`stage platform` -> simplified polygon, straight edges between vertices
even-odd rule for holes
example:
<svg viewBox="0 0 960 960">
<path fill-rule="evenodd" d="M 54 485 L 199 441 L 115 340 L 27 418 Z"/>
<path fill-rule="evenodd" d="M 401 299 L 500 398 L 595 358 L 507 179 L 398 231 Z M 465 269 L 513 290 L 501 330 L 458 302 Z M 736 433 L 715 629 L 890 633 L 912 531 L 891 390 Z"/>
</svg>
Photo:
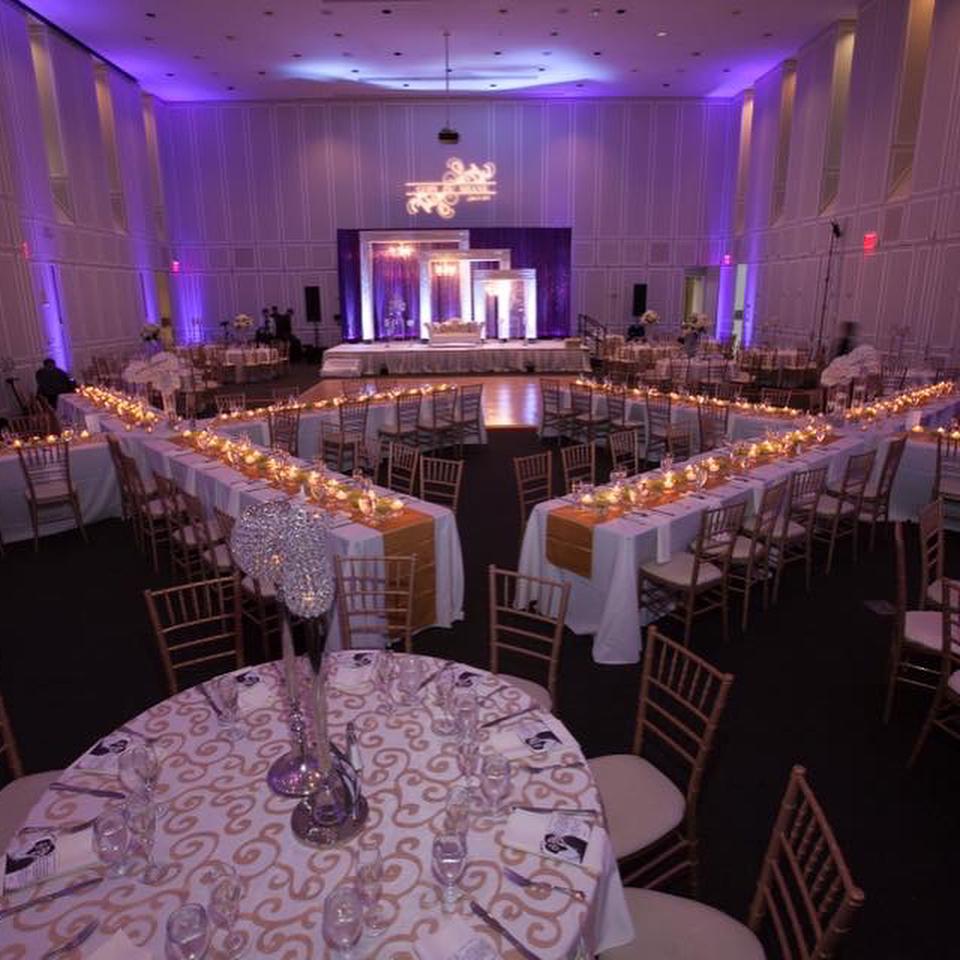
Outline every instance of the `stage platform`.
<svg viewBox="0 0 960 960">
<path fill-rule="evenodd" d="M 587 353 L 579 347 L 569 347 L 561 340 L 536 341 L 528 344 L 519 339 L 505 342 L 492 341 L 470 346 L 431 346 L 416 342 L 345 343 L 325 350 L 323 375 L 338 377 L 349 375 L 345 371 L 352 368 L 357 376 L 377 376 L 385 373 L 392 376 L 504 373 L 577 373 L 589 371 L 590 367 Z"/>
</svg>

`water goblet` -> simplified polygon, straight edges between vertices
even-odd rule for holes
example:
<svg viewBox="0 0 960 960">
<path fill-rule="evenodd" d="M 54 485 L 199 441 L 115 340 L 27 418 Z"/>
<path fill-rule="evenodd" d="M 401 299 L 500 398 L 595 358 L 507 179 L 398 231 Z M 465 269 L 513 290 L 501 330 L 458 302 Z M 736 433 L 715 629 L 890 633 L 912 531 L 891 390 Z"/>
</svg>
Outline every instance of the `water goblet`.
<svg viewBox="0 0 960 960">
<path fill-rule="evenodd" d="M 444 831 L 450 833 L 466 833 L 469 826 L 470 800 L 470 793 L 468 789 L 459 785 L 451 788 L 447 796 L 444 814 Z"/>
<path fill-rule="evenodd" d="M 481 791 L 489 806 L 488 812 L 495 817 L 500 813 L 503 801 L 509 793 L 511 783 L 509 763 L 505 758 L 497 754 L 491 754 L 483 757 L 480 773 L 480 785 Z"/>
<path fill-rule="evenodd" d="M 446 669 L 437 675 L 434 682 L 440 714 L 433 722 L 431 729 L 433 733 L 442 736 L 449 736 L 457 732 L 457 723 L 452 714 L 452 701 L 456 679 L 454 670 Z"/>
<path fill-rule="evenodd" d="M 420 703 L 420 685 L 422 678 L 422 669 L 423 663 L 420 658 L 413 656 L 405 656 L 400 661 L 398 671 L 397 682 L 401 703 L 405 706 L 414 706 Z"/>
<path fill-rule="evenodd" d="M 233 674 L 226 674 L 217 678 L 215 690 L 220 704 L 220 712 L 218 720 L 226 737 L 231 740 L 239 740 L 244 736 L 238 724 L 239 696 L 239 686 Z"/>
<path fill-rule="evenodd" d="M 479 769 L 480 761 L 479 745 L 476 739 L 462 739 L 458 745 L 457 756 L 458 766 L 466 781 L 466 789 L 472 801 L 476 796 L 476 789 L 474 781 Z"/>
<path fill-rule="evenodd" d="M 131 835 L 123 809 L 111 808 L 103 812 L 93 823 L 93 838 L 95 850 L 99 858 L 107 867 L 107 875 L 111 877 L 123 876 L 129 871 L 130 865 L 129 855 Z"/>
<path fill-rule="evenodd" d="M 143 882 L 149 885 L 155 885 L 161 881 L 165 873 L 164 868 L 155 862 L 153 855 L 158 821 L 158 812 L 156 806 L 147 800 L 134 797 L 128 800 L 124 811 L 128 828 L 132 838 L 136 840 L 145 859 Z"/>
<path fill-rule="evenodd" d="M 239 957 L 245 946 L 245 937 L 234 929 L 239 916 L 244 887 L 241 878 L 230 868 L 226 868 L 224 874 L 216 879 L 210 893 L 208 915 L 214 927 L 225 931 L 222 952 L 229 958 Z"/>
<path fill-rule="evenodd" d="M 377 652 L 374 669 L 375 684 L 383 699 L 380 710 L 389 715 L 394 712 L 395 706 L 391 690 L 393 680 L 395 664 L 391 649 L 387 648 Z"/>
<path fill-rule="evenodd" d="M 155 750 L 149 742 L 130 744 L 118 758 L 118 775 L 121 783 L 131 795 L 151 801 L 159 779 L 160 762 Z"/>
<path fill-rule="evenodd" d="M 209 921 L 205 910 L 201 904 L 189 903 L 171 912 L 166 924 L 167 954 L 179 960 L 199 960 L 204 956 L 209 945 L 210 937 Z"/>
<path fill-rule="evenodd" d="M 455 691 L 453 702 L 453 714 L 456 721 L 458 733 L 462 740 L 476 740 L 479 722 L 479 707 L 475 691 L 470 688 Z"/>
<path fill-rule="evenodd" d="M 364 909 L 364 924 L 367 931 L 373 938 L 381 935 L 388 926 L 380 904 L 383 882 L 383 862 L 377 845 L 373 843 L 361 843 L 357 864 L 357 890 Z"/>
<path fill-rule="evenodd" d="M 669 472 L 672 468 L 673 464 L 673 456 L 669 453 L 664 453 L 661 459 L 660 468 L 665 473 Z"/>
<path fill-rule="evenodd" d="M 353 955 L 352 949 L 360 939 L 363 927 L 363 909 L 356 886 L 352 884 L 340 884 L 325 898 L 322 926 L 323 939 L 340 960 L 349 960 Z"/>
<path fill-rule="evenodd" d="M 444 912 L 453 912 L 458 897 L 457 884 L 464 872 L 466 863 L 467 849 L 466 835 L 461 833 L 441 833 L 434 838 L 432 852 L 434 873 L 442 883 L 442 900 Z"/>
</svg>

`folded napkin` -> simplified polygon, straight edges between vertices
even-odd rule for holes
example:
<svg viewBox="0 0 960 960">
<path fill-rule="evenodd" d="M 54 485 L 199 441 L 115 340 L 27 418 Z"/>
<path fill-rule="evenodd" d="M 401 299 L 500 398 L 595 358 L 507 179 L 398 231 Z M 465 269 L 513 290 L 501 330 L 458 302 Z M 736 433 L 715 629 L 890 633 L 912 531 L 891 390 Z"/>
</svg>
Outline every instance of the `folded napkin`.
<svg viewBox="0 0 960 960">
<path fill-rule="evenodd" d="M 556 719 L 550 716 L 542 718 L 529 718 L 517 721 L 505 729 L 492 732 L 488 741 L 492 750 L 509 759 L 544 756 L 567 749 L 578 749 L 577 743 Z"/>
<path fill-rule="evenodd" d="M 455 916 L 450 916 L 443 919 L 439 928 L 435 933 L 422 935 L 417 941 L 415 947 L 419 960 L 496 960 L 500 956 L 487 937 L 471 928 L 465 921 Z"/>
<path fill-rule="evenodd" d="M 557 860 L 581 867 L 597 876 L 603 867 L 603 831 L 593 825 L 588 817 L 565 814 L 559 811 L 551 813 L 537 813 L 517 809 L 510 815 L 505 828 L 502 841 L 505 846 L 524 852 Z"/>
<path fill-rule="evenodd" d="M 51 833 L 47 835 L 34 835 L 18 844 L 16 840 L 6 852 L 3 881 L 4 893 L 19 890 L 42 881 L 67 874 L 96 865 L 99 861 L 93 847 L 93 834 L 92 827 L 77 833 Z"/>
<path fill-rule="evenodd" d="M 111 735 L 100 740 L 74 764 L 79 770 L 102 772 L 113 774 L 117 774 L 117 764 L 119 756 L 123 754 L 129 746 L 139 742 L 139 738 L 125 733 Z"/>
<path fill-rule="evenodd" d="M 88 960 L 152 960 L 152 954 L 145 949 L 135 946 L 121 929 L 90 954 Z"/>
<path fill-rule="evenodd" d="M 336 659 L 336 668 L 331 677 L 332 686 L 344 692 L 355 692 L 363 689 L 372 682 L 375 658 L 375 651 L 356 651 Z"/>
<path fill-rule="evenodd" d="M 244 714 L 267 707 L 273 701 L 273 691 L 268 683 L 255 671 L 247 670 L 235 675 L 235 679 L 240 687 L 238 694 L 238 708 L 240 713 Z"/>
</svg>

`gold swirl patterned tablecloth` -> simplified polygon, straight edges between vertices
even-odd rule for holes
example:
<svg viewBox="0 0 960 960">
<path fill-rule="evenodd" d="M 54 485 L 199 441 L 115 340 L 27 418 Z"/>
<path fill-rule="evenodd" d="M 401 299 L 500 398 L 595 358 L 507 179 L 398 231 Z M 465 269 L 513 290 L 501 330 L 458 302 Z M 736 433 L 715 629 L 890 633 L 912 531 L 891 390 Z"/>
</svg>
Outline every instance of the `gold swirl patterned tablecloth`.
<svg viewBox="0 0 960 960">
<path fill-rule="evenodd" d="M 290 816 L 296 801 L 272 795 L 264 779 L 271 763 L 289 748 L 289 735 L 281 708 L 279 663 L 254 668 L 273 696 L 243 717 L 244 738 L 233 743 L 224 736 L 207 702 L 196 688 L 182 692 L 131 721 L 131 727 L 155 738 L 163 761 L 157 800 L 165 806 L 154 851 L 157 861 L 171 865 L 163 884 L 151 887 L 140 883 L 139 872 L 25 911 L 0 922 L 0 960 L 33 960 L 70 937 L 92 919 L 100 921 L 97 933 L 82 950 L 86 957 L 119 929 L 157 960 L 163 958 L 166 917 L 187 901 L 206 903 L 211 866 L 230 862 L 244 880 L 245 892 L 237 927 L 248 940 L 245 957 L 313 960 L 330 956 L 320 934 L 324 897 L 334 886 L 354 875 L 359 840 L 322 851 L 300 845 L 290 830 Z M 384 904 L 391 925 L 379 939 L 362 938 L 358 957 L 416 960 L 416 941 L 444 923 L 431 866 L 432 838 L 442 823 L 448 789 L 462 780 L 456 760 L 455 739 L 439 737 L 430 730 L 437 711 L 432 685 L 426 687 L 424 705 L 391 715 L 381 712 L 382 697 L 369 684 L 347 691 L 336 688 L 336 674 L 328 698 L 331 737 L 342 746 L 347 721 L 355 721 L 363 762 L 362 785 L 371 809 L 363 835 L 378 840 L 385 867 Z M 631 940 L 632 930 L 608 837 L 601 831 L 604 870 L 597 877 L 574 866 L 503 847 L 505 820 L 477 814 L 471 820 L 459 920 L 491 938 L 500 956 L 516 960 L 518 953 L 468 912 L 470 897 L 484 906 L 543 960 L 574 960 Z M 514 765 L 510 801 L 536 805 L 598 808 L 600 800 L 587 765 L 532 774 Z M 49 791 L 27 818 L 30 823 L 67 823 L 95 816 L 109 800 Z M 505 865 L 539 879 L 581 888 L 588 897 L 583 905 L 558 892 L 513 886 L 502 873 Z M 525 708 L 531 702 L 519 688 L 507 687 L 482 704 L 482 720 Z M 95 867 L 0 898 L 0 907 L 11 906 L 101 872 Z M 81 771 L 74 765 L 60 779 L 77 785 L 117 789 L 117 780 L 109 774 Z M 480 697 L 499 688 L 503 681 L 485 672 L 457 666 L 458 683 L 474 683 Z M 549 762 L 584 760 L 571 736 L 570 747 L 550 755 Z M 220 939 L 215 938 L 208 960 L 221 960 Z M 444 662 L 425 658 L 424 670 L 434 671 Z M 333 654 L 340 666 L 347 654 Z"/>
</svg>

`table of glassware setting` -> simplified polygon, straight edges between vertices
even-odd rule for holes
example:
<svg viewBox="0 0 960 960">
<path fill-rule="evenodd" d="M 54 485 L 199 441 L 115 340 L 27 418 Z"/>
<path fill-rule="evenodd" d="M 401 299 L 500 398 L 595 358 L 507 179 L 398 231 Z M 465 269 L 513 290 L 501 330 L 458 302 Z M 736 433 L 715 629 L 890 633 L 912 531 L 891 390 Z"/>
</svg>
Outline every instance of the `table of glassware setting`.
<svg viewBox="0 0 960 960">
<path fill-rule="evenodd" d="M 309 405 L 301 409 L 298 436 L 298 450 L 301 457 L 310 460 L 321 453 L 322 430 L 337 431 L 339 423 L 337 409 L 333 402 L 328 402 L 321 410 Z M 204 425 L 234 437 L 247 436 L 256 444 L 269 445 L 269 430 L 266 411 L 235 411 L 200 422 Z M 385 457 L 387 453 L 379 447 L 381 428 L 396 427 L 396 396 L 389 393 L 367 399 L 369 407 L 365 437 L 368 454 L 372 459 L 378 451 Z M 482 403 L 479 412 L 480 424 L 479 433 L 468 433 L 464 438 L 467 445 L 486 444 L 487 440 Z M 421 406 L 425 418 L 429 416 L 429 399 L 426 395 Z"/>
<path fill-rule="evenodd" d="M 223 675 L 160 703 L 98 742 L 68 769 L 34 807 L 7 852 L 4 895 L 0 903 L 0 960 L 34 958 L 79 936 L 90 938 L 83 956 L 121 958 L 340 957 L 400 960 L 485 960 L 521 956 L 510 936 L 541 960 L 583 958 L 632 940 L 633 932 L 595 785 L 577 742 L 557 718 L 538 709 L 521 690 L 488 672 L 448 661 L 398 653 L 352 651 L 325 656 L 325 730 L 335 754 L 350 766 L 365 818 L 351 840 L 300 842 L 291 827 L 310 801 L 276 795 L 268 786 L 267 771 L 290 749 L 283 668 L 277 662 Z M 304 683 L 310 668 L 304 660 L 295 667 Z"/>
<path fill-rule="evenodd" d="M 276 376 L 279 353 L 276 347 L 262 346 L 239 346 L 227 347 L 223 352 L 223 362 L 226 367 L 232 368 L 234 382 L 242 383 L 252 379 L 262 379 Z"/>
<path fill-rule="evenodd" d="M 81 512 L 85 524 L 121 515 L 119 492 L 112 474 L 113 469 L 108 448 L 104 440 L 86 432 L 68 429 L 61 437 L 67 444 L 72 483 L 79 497 Z M 0 442 L 0 534 L 7 543 L 33 538 L 33 533 L 26 494 L 27 486 L 14 444 Z M 45 535 L 73 528 L 76 523 L 69 507 L 60 506 L 56 510 L 44 509 L 41 516 L 41 534 Z M 54 444 L 61 438 L 52 436 L 25 442 L 37 444 Z"/>
</svg>

